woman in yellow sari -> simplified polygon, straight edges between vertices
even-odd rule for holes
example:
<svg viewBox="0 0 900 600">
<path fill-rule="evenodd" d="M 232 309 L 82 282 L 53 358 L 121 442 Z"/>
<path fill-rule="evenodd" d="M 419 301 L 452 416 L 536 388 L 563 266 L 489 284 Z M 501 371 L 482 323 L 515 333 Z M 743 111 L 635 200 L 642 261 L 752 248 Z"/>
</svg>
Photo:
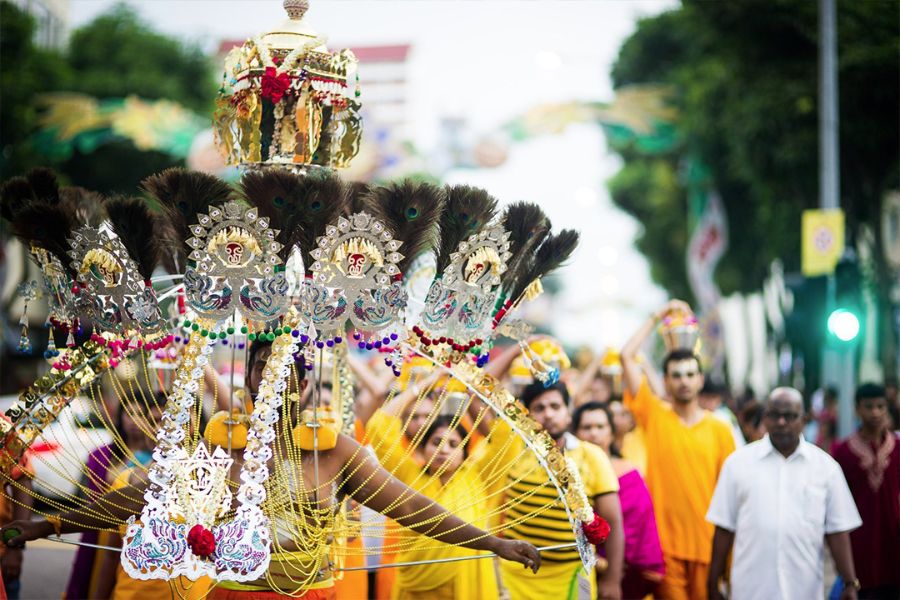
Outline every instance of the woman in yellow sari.
<svg viewBox="0 0 900 600">
<path fill-rule="evenodd" d="M 391 402 L 374 414 L 367 428 L 370 440 L 381 462 L 396 478 L 467 521 L 481 528 L 488 527 L 487 491 L 474 461 L 466 461 L 465 443 L 469 435 L 456 418 L 449 415 L 438 416 L 427 426 L 415 455 L 397 445 L 402 436 L 402 424 L 399 417 L 391 413 Z M 408 600 L 416 598 L 459 600 L 476 597 L 488 600 L 497 599 L 498 593 L 493 560 L 486 558 L 452 562 L 399 567 L 392 591 L 392 600 Z M 483 553 L 461 547 L 442 544 L 408 530 L 403 530 L 398 541 L 400 550 L 395 559 L 399 563 L 472 556 Z"/>
</svg>

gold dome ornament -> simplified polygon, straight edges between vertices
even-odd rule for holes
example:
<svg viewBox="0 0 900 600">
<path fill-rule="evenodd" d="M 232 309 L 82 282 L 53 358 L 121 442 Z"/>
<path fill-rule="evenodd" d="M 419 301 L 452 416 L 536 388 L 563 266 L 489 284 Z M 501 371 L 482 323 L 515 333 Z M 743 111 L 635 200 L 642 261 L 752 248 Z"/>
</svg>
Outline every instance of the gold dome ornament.
<svg viewBox="0 0 900 600">
<path fill-rule="evenodd" d="M 284 6 L 289 18 L 272 31 L 249 40 L 228 54 L 214 119 L 217 144 L 222 151 L 228 164 L 249 167 L 275 165 L 293 166 L 299 169 L 311 165 L 344 168 L 358 152 L 361 135 L 361 122 L 356 58 L 349 49 L 331 53 L 325 45 L 325 39 L 312 30 L 304 19 L 309 3 L 305 0 L 285 0 Z"/>
</svg>

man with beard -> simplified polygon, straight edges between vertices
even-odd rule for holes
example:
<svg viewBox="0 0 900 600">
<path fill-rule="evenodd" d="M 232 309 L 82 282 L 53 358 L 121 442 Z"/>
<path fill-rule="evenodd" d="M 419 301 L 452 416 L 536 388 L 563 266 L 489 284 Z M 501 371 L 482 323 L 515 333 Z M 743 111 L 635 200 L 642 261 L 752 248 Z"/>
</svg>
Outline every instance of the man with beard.
<svg viewBox="0 0 900 600">
<path fill-rule="evenodd" d="M 856 600 L 860 584 L 855 574 L 849 531 L 859 528 L 861 520 L 840 467 L 827 453 L 803 439 L 804 408 L 802 395 L 796 389 L 784 387 L 773 390 L 768 399 L 763 416 L 767 436 L 740 449 L 730 456 L 723 467 L 707 515 L 715 530 L 708 586 L 710 599 L 719 600 L 724 598 L 719 589 L 719 579 L 724 573 L 729 552 L 734 545 L 731 572 L 731 598 L 741 600 L 784 600 L 820 598 L 824 596 L 824 546 L 827 542 L 838 573 L 844 582 L 840 600 Z"/>
<path fill-rule="evenodd" d="M 609 567 L 600 575 L 599 588 L 594 594 L 595 581 L 593 575 L 585 575 L 577 548 L 572 547 L 543 551 L 541 572 L 535 573 L 509 568 L 501 562 L 501 579 L 513 600 L 546 600 L 551 598 L 571 600 L 584 598 L 617 599 L 621 597 L 621 584 L 624 555 L 624 534 L 618 494 L 619 486 L 617 477 L 608 457 L 599 446 L 578 439 L 569 432 L 571 421 L 570 398 L 566 387 L 561 381 L 546 387 L 540 382 L 533 382 L 524 388 L 520 400 L 532 416 L 576 465 L 595 512 L 609 523 L 610 533 L 604 547 Z M 504 520 L 511 525 L 504 533 L 505 537 L 529 542 L 538 546 L 554 546 L 575 541 L 564 507 L 558 499 L 556 490 L 548 486 L 546 475 L 533 453 L 521 453 L 515 444 L 491 451 L 496 457 L 496 463 L 506 469 L 505 511 Z M 488 442 L 501 446 L 495 438 Z"/>
<path fill-rule="evenodd" d="M 689 349 L 675 349 L 666 356 L 663 363 L 664 385 L 669 402 L 664 401 L 653 393 L 636 358 L 641 348 L 658 324 L 670 312 L 690 313 L 690 307 L 682 301 L 674 300 L 649 317 L 623 348 L 620 355 L 623 371 L 625 405 L 633 414 L 637 424 L 643 429 L 647 455 L 646 481 L 652 497 L 667 571 L 656 595 L 669 600 L 705 600 L 713 527 L 704 518 L 724 461 L 735 449 L 734 439 L 728 426 L 698 405 L 698 396 L 704 382 L 699 358 Z"/>
</svg>

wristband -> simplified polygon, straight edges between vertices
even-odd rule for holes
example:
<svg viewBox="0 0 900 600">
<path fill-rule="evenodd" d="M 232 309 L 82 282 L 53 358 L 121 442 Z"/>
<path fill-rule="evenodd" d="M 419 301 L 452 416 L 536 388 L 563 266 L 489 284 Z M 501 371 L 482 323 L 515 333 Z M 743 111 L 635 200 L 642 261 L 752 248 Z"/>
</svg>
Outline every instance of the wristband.
<svg viewBox="0 0 900 600">
<path fill-rule="evenodd" d="M 853 587 L 857 591 L 861 590 L 861 585 L 858 578 L 855 578 L 851 580 L 844 580 L 843 588 L 845 589 L 849 587 Z"/>
</svg>

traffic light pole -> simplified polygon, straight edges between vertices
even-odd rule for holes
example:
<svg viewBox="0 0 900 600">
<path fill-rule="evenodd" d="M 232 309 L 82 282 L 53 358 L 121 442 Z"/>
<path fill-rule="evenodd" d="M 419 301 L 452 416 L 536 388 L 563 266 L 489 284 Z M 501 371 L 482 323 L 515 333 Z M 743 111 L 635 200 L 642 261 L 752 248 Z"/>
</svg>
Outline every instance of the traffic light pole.
<svg viewBox="0 0 900 600">
<path fill-rule="evenodd" d="M 837 84 L 836 15 L 835 0 L 819 0 L 819 23 L 820 43 L 819 47 L 820 85 L 819 89 L 820 111 L 820 162 L 819 182 L 820 196 L 820 209 L 839 209 L 840 169 L 838 146 L 839 128 Z M 823 351 L 822 386 L 835 386 L 838 390 L 838 437 L 845 437 L 851 433 L 854 427 L 855 351 L 856 343 L 835 345 L 827 344 Z M 836 295 L 834 275 L 828 277 L 826 315 L 830 314 L 836 304 Z"/>
</svg>

